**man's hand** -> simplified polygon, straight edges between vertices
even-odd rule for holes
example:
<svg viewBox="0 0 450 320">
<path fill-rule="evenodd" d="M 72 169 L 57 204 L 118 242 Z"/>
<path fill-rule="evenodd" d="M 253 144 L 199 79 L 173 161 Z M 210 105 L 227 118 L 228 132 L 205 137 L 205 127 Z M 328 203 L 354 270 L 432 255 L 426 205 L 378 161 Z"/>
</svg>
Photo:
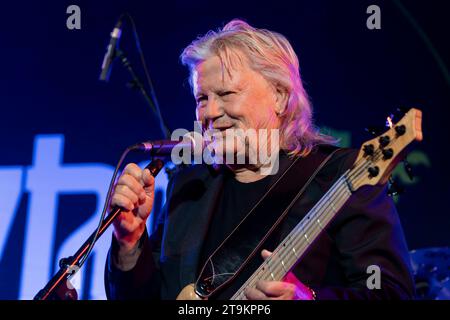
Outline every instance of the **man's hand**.
<svg viewBox="0 0 450 320">
<path fill-rule="evenodd" d="M 258 281 L 255 288 L 247 288 L 245 292 L 247 299 L 252 300 L 265 300 L 269 299 L 276 300 L 312 300 L 314 299 L 312 291 L 308 287 L 301 283 L 293 273 L 289 272 L 283 280 L 285 281 L 264 281 L 262 280 Z M 264 259 L 267 259 L 272 253 L 267 250 L 263 250 L 261 254 Z"/>
<path fill-rule="evenodd" d="M 145 230 L 146 221 L 152 209 L 154 200 L 154 178 L 148 169 L 142 170 L 135 163 L 131 163 L 126 166 L 115 187 L 111 200 L 111 207 L 118 206 L 124 209 L 118 217 L 114 221 L 114 234 L 120 246 L 122 253 L 128 253 L 135 251 L 138 241 Z"/>
</svg>

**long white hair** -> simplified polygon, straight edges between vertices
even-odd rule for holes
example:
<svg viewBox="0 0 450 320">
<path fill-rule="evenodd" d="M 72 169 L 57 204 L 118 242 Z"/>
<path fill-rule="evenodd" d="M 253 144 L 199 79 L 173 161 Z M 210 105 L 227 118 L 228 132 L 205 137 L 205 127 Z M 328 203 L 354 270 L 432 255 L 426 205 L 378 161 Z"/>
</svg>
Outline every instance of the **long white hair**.
<svg viewBox="0 0 450 320">
<path fill-rule="evenodd" d="M 284 88 L 289 96 L 285 110 L 279 115 L 281 119 L 280 132 L 280 147 L 293 156 L 305 156 L 309 154 L 315 145 L 322 144 L 334 144 L 338 143 L 333 137 L 322 134 L 313 124 L 312 117 L 312 107 L 303 86 L 300 74 L 298 58 L 288 40 L 281 34 L 264 29 L 258 29 L 241 20 L 235 19 L 228 23 L 219 31 L 210 31 L 205 35 L 195 40 L 185 48 L 181 56 L 182 63 L 188 67 L 191 73 L 190 82 L 192 87 L 192 71 L 197 64 L 213 56 L 218 56 L 227 71 L 232 62 L 230 55 L 234 54 L 233 50 L 239 50 L 245 54 L 252 69 L 260 74 L 273 85 Z"/>
</svg>

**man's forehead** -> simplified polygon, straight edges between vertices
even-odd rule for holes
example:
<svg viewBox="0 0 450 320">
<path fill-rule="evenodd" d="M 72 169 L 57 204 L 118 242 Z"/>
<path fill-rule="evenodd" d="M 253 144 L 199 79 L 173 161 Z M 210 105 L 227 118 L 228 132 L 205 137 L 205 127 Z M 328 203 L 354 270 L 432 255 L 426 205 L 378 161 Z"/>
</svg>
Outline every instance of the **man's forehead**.
<svg viewBox="0 0 450 320">
<path fill-rule="evenodd" d="M 229 57 L 234 61 L 225 61 L 218 56 L 213 56 L 201 62 L 194 67 L 192 77 L 194 92 L 198 92 L 200 90 L 212 90 L 220 88 L 226 85 L 230 85 L 235 84 L 245 78 L 245 74 L 249 69 L 246 62 L 240 60 L 236 61 L 237 57 Z"/>
<path fill-rule="evenodd" d="M 201 83 L 211 77 L 222 77 L 223 69 L 222 62 L 218 56 L 214 56 L 199 63 L 194 67 L 193 72 L 193 77 L 194 83 Z"/>
<path fill-rule="evenodd" d="M 211 72 L 215 72 L 219 71 L 222 67 L 222 65 L 220 57 L 216 55 L 213 56 L 208 58 L 207 59 L 200 62 L 194 68 L 197 72 L 206 74 Z"/>
</svg>

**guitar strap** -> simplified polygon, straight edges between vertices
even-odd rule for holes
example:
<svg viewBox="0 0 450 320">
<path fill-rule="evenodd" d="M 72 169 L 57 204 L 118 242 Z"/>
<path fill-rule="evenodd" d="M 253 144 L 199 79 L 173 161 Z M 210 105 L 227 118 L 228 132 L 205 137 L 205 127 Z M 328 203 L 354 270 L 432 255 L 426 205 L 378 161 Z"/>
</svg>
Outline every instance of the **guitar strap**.
<svg viewBox="0 0 450 320">
<path fill-rule="evenodd" d="M 204 264 L 195 284 L 195 290 L 198 295 L 204 298 L 209 297 L 233 280 L 255 254 L 259 252 L 263 243 L 270 235 L 290 211 L 286 209 L 291 207 L 332 156 L 340 149 L 332 146 L 319 146 L 306 157 L 299 157 L 292 161 L 277 177 L 266 192 L 230 234 L 209 257 Z M 326 151 L 330 147 L 335 149 L 330 153 Z"/>
</svg>

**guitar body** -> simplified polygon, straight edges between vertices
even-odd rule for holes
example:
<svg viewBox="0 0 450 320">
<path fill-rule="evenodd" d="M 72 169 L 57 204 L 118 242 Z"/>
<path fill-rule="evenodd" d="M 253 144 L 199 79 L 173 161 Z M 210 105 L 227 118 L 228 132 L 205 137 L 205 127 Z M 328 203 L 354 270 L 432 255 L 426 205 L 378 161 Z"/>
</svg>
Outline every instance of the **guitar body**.
<svg viewBox="0 0 450 320">
<path fill-rule="evenodd" d="M 177 300 L 207 300 L 202 298 L 195 293 L 195 287 L 193 283 L 191 283 L 182 289 L 182 290 L 178 295 L 176 299 Z"/>
</svg>

